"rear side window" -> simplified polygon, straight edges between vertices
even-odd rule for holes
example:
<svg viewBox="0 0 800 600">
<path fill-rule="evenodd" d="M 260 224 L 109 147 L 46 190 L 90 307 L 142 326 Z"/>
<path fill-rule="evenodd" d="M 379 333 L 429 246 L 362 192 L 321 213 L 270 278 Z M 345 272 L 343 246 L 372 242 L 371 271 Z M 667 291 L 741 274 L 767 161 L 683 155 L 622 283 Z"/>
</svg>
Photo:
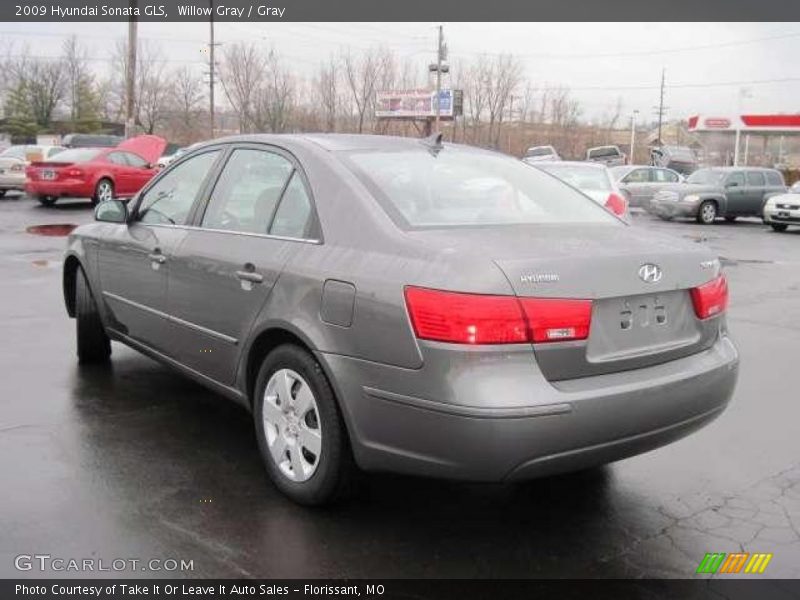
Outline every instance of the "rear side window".
<svg viewBox="0 0 800 600">
<path fill-rule="evenodd" d="M 421 145 L 419 150 L 356 152 L 345 155 L 344 160 L 401 228 L 445 227 L 545 223 L 620 223 L 617 219 L 589 198 L 550 175 L 521 161 L 498 154 L 447 147 L 434 153 Z M 598 185 L 609 186 L 608 177 L 600 171 Z M 597 176 L 588 170 L 585 176 L 593 182 Z"/>
<path fill-rule="evenodd" d="M 624 180 L 627 183 L 645 183 L 649 182 L 650 178 L 650 171 L 647 169 L 636 169 L 627 175 Z"/>
<path fill-rule="evenodd" d="M 202 227 L 222 230 L 266 234 L 280 197 L 293 170 L 293 164 L 286 158 L 278 154 L 263 150 L 241 148 L 235 150 L 227 162 L 215 187 L 201 223 Z"/>
<path fill-rule="evenodd" d="M 734 172 L 727 177 L 726 184 L 728 185 L 743 186 L 745 183 L 745 178 L 744 173 L 740 172 Z"/>
<path fill-rule="evenodd" d="M 654 173 L 655 175 L 655 180 L 658 182 L 669 182 L 671 183 L 678 182 L 679 178 L 677 174 L 671 171 L 664 169 L 656 169 Z"/>
<path fill-rule="evenodd" d="M 219 154 L 219 150 L 214 150 L 191 157 L 167 171 L 147 191 L 141 201 L 137 212 L 139 220 L 144 223 L 159 224 L 181 224 L 185 223 L 202 185 Z"/>
<path fill-rule="evenodd" d="M 785 185 L 781 174 L 775 171 L 766 171 L 766 177 L 767 185 L 772 186 L 783 186 Z"/>
<path fill-rule="evenodd" d="M 765 180 L 764 173 L 757 171 L 747 171 L 747 184 L 750 186 L 765 186 Z"/>
<path fill-rule="evenodd" d="M 299 173 L 295 171 L 282 197 L 270 229 L 270 234 L 278 236 L 297 238 L 301 239 L 310 237 L 312 233 L 313 213 L 311 201 Z"/>
</svg>

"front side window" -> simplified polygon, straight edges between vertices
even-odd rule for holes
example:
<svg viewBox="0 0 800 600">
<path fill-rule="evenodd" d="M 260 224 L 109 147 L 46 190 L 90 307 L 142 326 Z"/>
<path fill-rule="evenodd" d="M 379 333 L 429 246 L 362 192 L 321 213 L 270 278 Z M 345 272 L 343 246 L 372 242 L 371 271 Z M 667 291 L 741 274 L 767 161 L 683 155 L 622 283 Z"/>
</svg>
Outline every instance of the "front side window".
<svg viewBox="0 0 800 600">
<path fill-rule="evenodd" d="M 114 164 L 124 166 L 129 166 L 126 159 L 124 153 L 120 152 L 112 152 L 107 155 L 107 159 Z"/>
<path fill-rule="evenodd" d="M 744 173 L 740 172 L 734 172 L 728 176 L 726 181 L 726 185 L 736 187 L 736 186 L 740 187 L 745 185 L 745 178 Z"/>
<path fill-rule="evenodd" d="M 127 164 L 132 167 L 137 168 L 144 168 L 149 164 L 144 159 L 137 155 L 131 152 L 125 152 L 124 154 Z"/>
<path fill-rule="evenodd" d="M 277 205 L 287 181 L 294 169 L 293 164 L 281 155 L 262 150 L 244 148 L 235 150 L 227 162 L 215 187 L 201 223 L 202 228 L 266 234 Z"/>
<path fill-rule="evenodd" d="M 649 182 L 649 170 L 645 169 L 637 169 L 629 173 L 625 178 L 625 183 L 645 183 Z"/>
<path fill-rule="evenodd" d="M 400 228 L 412 228 L 547 223 L 620 223 L 617 219 L 590 199 L 560 181 L 562 166 L 555 163 L 548 165 L 555 177 L 513 158 L 497 154 L 446 147 L 438 152 L 432 152 L 421 146 L 419 150 L 356 152 L 342 155 L 345 163 L 362 181 Z M 609 177 L 604 170 L 591 167 L 563 165 L 575 169 L 574 178 L 589 186 L 610 189 Z"/>
<path fill-rule="evenodd" d="M 137 210 L 138 218 L 142 223 L 159 224 L 181 224 L 185 223 L 202 185 L 219 154 L 220 150 L 213 150 L 190 158 L 166 172 L 146 192 Z"/>
</svg>

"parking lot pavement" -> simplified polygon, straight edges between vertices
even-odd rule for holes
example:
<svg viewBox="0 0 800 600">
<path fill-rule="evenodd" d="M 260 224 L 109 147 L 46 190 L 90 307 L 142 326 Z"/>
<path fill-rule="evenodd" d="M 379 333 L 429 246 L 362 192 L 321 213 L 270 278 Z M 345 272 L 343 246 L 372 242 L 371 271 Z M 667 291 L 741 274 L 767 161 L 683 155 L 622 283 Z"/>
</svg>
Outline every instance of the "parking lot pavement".
<svg viewBox="0 0 800 600">
<path fill-rule="evenodd" d="M 74 324 L 64 313 L 60 283 L 61 252 L 66 238 L 37 236 L 24 231 L 33 224 L 82 224 L 92 218 L 86 202 L 43 208 L 30 199 L 12 196 L 0 200 L 0 469 L 3 490 L 0 521 L 0 577 L 41 576 L 37 571 L 16 572 L 14 556 L 35 553 L 65 558 L 174 558 L 194 561 L 192 572 L 154 573 L 161 576 L 272 577 L 692 577 L 705 552 L 766 552 L 774 555 L 763 577 L 800 577 L 800 393 L 800 231 L 775 234 L 754 220 L 710 226 L 658 221 L 642 213 L 634 216 L 634 226 L 668 231 L 713 247 L 723 259 L 731 285 L 730 327 L 741 351 L 741 377 L 732 405 L 716 422 L 690 437 L 665 448 L 600 469 L 515 485 L 471 485 L 393 476 L 369 477 L 362 493 L 350 503 L 323 510 L 309 510 L 293 505 L 272 488 L 261 467 L 249 415 L 225 400 L 117 343 L 110 367 L 79 368 L 75 359 Z M 155 575 L 151 572 L 124 572 L 126 576 Z"/>
</svg>

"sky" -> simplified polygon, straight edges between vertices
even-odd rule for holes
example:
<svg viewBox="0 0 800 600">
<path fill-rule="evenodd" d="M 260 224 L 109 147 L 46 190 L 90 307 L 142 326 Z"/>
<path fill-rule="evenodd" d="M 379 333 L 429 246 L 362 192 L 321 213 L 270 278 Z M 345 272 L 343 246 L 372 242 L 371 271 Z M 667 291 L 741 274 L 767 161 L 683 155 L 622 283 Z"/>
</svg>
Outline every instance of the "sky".
<svg viewBox="0 0 800 600">
<path fill-rule="evenodd" d="M 526 76 L 534 87 L 569 87 L 582 106 L 585 119 L 603 119 L 621 102 L 624 120 L 638 111 L 637 122 L 650 123 L 658 101 L 661 70 L 665 68 L 667 119 L 684 119 L 693 114 L 727 116 L 739 113 L 800 112 L 800 23 L 443 23 L 451 63 L 485 54 L 511 53 L 522 60 Z M 276 50 L 300 77 L 309 77 L 320 62 L 348 47 L 355 51 L 383 45 L 416 62 L 424 74 L 425 65 L 435 59 L 437 23 L 245 23 L 216 22 L 216 39 L 224 45 L 243 40 Z M 127 36 L 127 23 L 0 23 L 0 39 L 18 49 L 26 45 L 36 56 L 58 56 L 63 39 L 76 33 L 98 70 L 107 73 L 116 40 Z M 139 23 L 139 36 L 160 47 L 169 66 L 189 65 L 203 73 L 209 26 L 205 23 Z"/>
</svg>

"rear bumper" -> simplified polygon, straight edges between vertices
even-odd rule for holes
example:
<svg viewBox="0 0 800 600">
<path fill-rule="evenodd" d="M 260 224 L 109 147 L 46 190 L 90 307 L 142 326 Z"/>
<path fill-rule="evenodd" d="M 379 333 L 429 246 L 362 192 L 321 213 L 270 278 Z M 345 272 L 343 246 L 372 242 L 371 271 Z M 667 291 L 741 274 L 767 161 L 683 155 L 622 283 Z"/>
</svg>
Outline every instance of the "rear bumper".
<svg viewBox="0 0 800 600">
<path fill-rule="evenodd" d="M 552 383 L 544 379 L 530 356 L 498 347 L 493 355 L 479 352 L 474 363 L 449 371 L 441 372 L 441 365 L 432 362 L 451 394 L 446 399 L 430 399 L 435 386 L 420 380 L 432 376 L 426 366 L 419 370 L 398 369 L 338 355 L 320 355 L 332 376 L 346 416 L 356 458 L 362 468 L 477 481 L 498 481 L 524 479 L 609 462 L 653 449 L 691 433 L 720 415 L 731 398 L 738 374 L 738 354 L 729 337 L 721 337 L 710 349 L 685 358 L 637 370 Z"/>
<path fill-rule="evenodd" d="M 21 191 L 25 189 L 26 178 L 24 173 L 16 174 L 5 173 L 0 176 L 0 190 L 19 190 Z"/>
<path fill-rule="evenodd" d="M 25 185 L 25 192 L 32 196 L 47 196 L 84 198 L 93 196 L 94 191 L 90 183 L 82 180 L 42 181 L 29 181 Z"/>
</svg>

